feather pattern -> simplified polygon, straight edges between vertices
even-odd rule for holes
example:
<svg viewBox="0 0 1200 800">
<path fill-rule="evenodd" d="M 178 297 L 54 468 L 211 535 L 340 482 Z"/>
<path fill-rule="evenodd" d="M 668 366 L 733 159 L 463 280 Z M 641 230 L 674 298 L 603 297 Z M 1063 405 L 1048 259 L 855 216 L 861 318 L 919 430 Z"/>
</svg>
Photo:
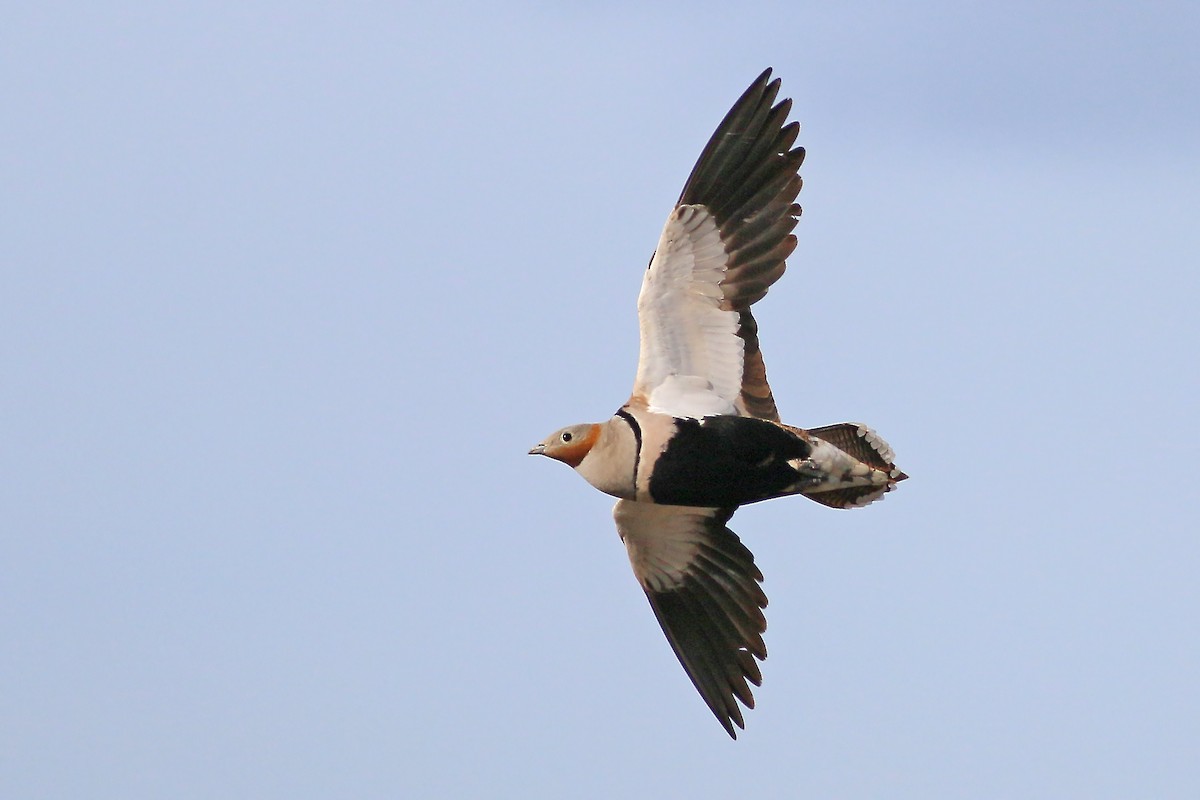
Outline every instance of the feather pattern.
<svg viewBox="0 0 1200 800">
<path fill-rule="evenodd" d="M 639 294 L 640 359 L 631 402 L 671 416 L 700 417 L 718 414 L 746 414 L 777 420 L 779 416 L 769 387 L 750 305 L 760 300 L 785 271 L 785 262 L 796 246 L 793 230 L 801 210 L 794 202 L 802 186 L 797 171 L 804 158 L 804 148 L 792 148 L 799 131 L 798 123 L 785 124 L 792 101 L 775 102 L 780 84 L 767 70 L 750 86 L 725 117 L 703 151 L 665 225 Z"/>
<path fill-rule="evenodd" d="M 763 610 L 768 601 L 759 584 L 763 580 L 750 552 L 726 526 L 733 509 L 696 508 L 620 500 L 614 506 L 614 518 L 638 580 L 672 649 L 711 711 L 731 736 L 736 737 L 734 726 L 745 728 L 739 701 L 749 709 L 755 704 L 749 684 L 761 685 L 761 673 L 755 659 L 766 659 L 766 648 L 762 636 L 766 626 Z"/>
</svg>

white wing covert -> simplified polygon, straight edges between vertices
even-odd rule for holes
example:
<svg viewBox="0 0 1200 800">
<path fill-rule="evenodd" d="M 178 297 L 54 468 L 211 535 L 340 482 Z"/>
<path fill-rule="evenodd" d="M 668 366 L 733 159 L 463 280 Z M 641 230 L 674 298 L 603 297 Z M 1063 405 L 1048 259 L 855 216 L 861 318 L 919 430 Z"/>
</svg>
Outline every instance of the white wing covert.
<svg viewBox="0 0 1200 800">
<path fill-rule="evenodd" d="M 727 256 L 715 218 L 701 205 L 679 205 L 670 213 L 651 264 L 646 271 L 638 301 L 641 346 L 636 386 L 645 393 L 650 410 L 684 418 L 735 413 L 734 403 L 741 390 L 743 342 L 737 335 L 739 313 L 721 307 L 723 295 L 720 285 L 726 274 Z"/>
</svg>

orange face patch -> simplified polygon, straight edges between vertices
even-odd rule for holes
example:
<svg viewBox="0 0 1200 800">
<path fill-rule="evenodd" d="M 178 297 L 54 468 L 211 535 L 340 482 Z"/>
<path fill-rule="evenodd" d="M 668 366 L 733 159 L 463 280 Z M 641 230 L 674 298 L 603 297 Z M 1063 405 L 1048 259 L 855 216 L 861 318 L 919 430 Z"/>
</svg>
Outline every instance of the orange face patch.
<svg viewBox="0 0 1200 800">
<path fill-rule="evenodd" d="M 578 466 L 590 451 L 600 436 L 600 424 L 591 424 L 584 436 L 578 437 L 568 443 L 558 442 L 554 444 L 552 448 L 548 448 L 546 454 L 569 465 L 573 468 Z"/>
</svg>

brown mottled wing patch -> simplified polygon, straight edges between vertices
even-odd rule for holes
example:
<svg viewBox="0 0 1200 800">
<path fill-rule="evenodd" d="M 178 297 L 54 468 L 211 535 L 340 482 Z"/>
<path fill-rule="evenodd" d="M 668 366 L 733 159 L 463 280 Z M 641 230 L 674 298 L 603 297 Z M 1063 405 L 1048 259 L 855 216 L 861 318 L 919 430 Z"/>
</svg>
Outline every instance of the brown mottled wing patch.
<svg viewBox="0 0 1200 800">
<path fill-rule="evenodd" d="M 780 422 L 780 417 L 771 390 L 767 381 L 766 371 L 757 335 L 757 323 L 748 309 L 741 312 L 738 334 L 744 342 L 742 388 L 736 405 L 740 414 Z"/>
<path fill-rule="evenodd" d="M 785 123 L 791 108 L 790 98 L 775 103 L 781 81 L 770 80 L 771 70 L 767 68 L 741 96 L 722 121 L 698 159 L 677 203 L 704 205 L 716 219 L 728 257 L 725 277 L 721 282 L 723 308 L 740 312 L 739 334 L 746 344 L 742 393 L 737 405 L 740 413 L 777 421 L 779 417 L 767 380 L 755 322 L 748 308 L 763 297 L 785 270 L 785 262 L 796 246 L 796 238 L 792 233 L 802 209 L 794 202 L 803 184 L 797 172 L 804 159 L 804 148 L 792 147 L 799 132 L 799 123 Z"/>
<path fill-rule="evenodd" d="M 671 647 L 706 704 L 732 738 L 736 738 L 735 726 L 745 728 L 739 702 L 752 709 L 755 701 L 748 684 L 761 685 L 761 673 L 756 661 L 767 658 L 762 635 L 767 625 L 763 611 L 768 601 L 760 586 L 763 577 L 754 563 L 752 554 L 726 525 L 735 510 L 673 506 L 622 500 L 614 506 L 614 517 L 637 578 Z"/>
</svg>

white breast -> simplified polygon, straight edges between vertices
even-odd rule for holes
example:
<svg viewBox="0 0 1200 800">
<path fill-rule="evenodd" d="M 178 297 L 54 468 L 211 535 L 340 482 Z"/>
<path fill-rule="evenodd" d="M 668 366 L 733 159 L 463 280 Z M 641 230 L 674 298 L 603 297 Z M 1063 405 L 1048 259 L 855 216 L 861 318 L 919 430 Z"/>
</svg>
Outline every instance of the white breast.
<svg viewBox="0 0 1200 800">
<path fill-rule="evenodd" d="M 635 491 L 634 477 L 638 454 L 636 437 L 628 423 L 619 417 L 614 417 L 601 425 L 601 433 L 596 443 L 576 468 L 577 472 L 594 487 L 603 492 L 619 498 L 633 499 Z"/>
</svg>

